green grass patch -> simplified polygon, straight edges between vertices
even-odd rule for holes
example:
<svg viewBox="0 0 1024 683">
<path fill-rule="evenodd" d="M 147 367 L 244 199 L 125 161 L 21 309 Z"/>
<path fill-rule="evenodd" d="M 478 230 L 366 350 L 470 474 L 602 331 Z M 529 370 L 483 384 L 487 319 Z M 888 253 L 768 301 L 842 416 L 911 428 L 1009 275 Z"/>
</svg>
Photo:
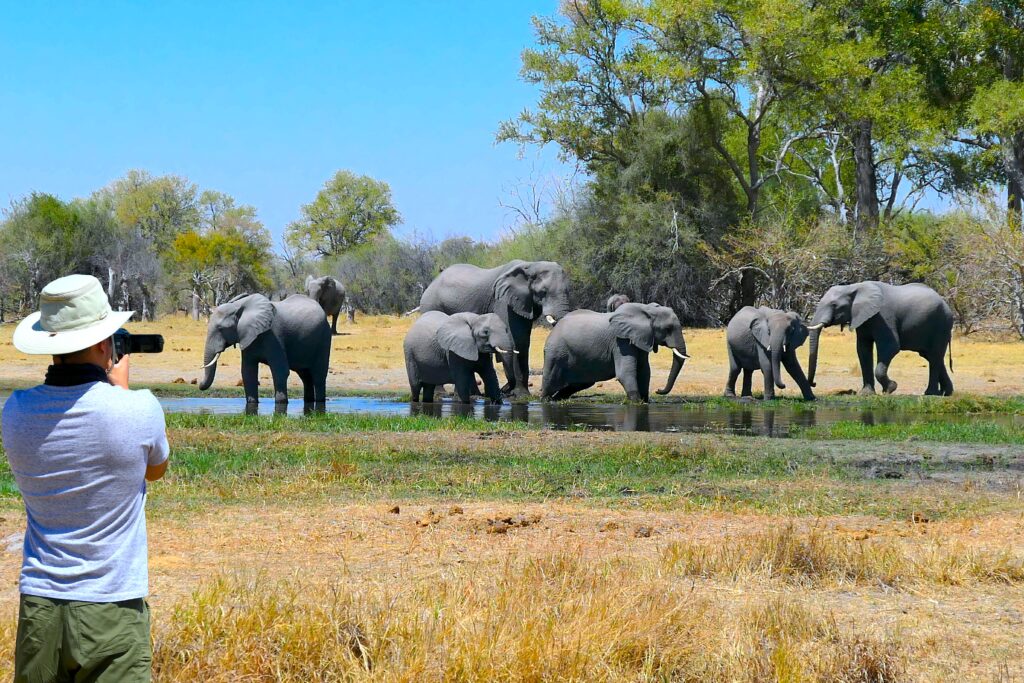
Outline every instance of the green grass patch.
<svg viewBox="0 0 1024 683">
<path fill-rule="evenodd" d="M 966 421 L 930 421 L 907 423 L 884 423 L 871 425 L 855 421 L 842 421 L 823 426 L 794 428 L 794 438 L 825 440 L 926 441 L 948 443 L 993 444 L 1024 444 L 1024 425 L 978 420 Z"/>
<path fill-rule="evenodd" d="M 720 396 L 689 396 L 664 398 L 656 397 L 651 400 L 659 404 L 673 404 L 696 409 L 719 408 L 782 408 L 795 411 L 814 411 L 822 408 L 876 411 L 880 413 L 909 413 L 929 415 L 958 415 L 993 414 L 1024 415 L 1024 396 L 999 397 L 964 394 L 950 397 L 895 395 L 878 395 L 869 397 L 849 396 L 819 396 L 817 401 L 807 402 L 797 398 L 777 398 L 769 401 L 759 400 L 744 404 L 737 399 Z M 606 402 L 603 397 L 589 397 L 575 400 L 588 403 Z"/>
<path fill-rule="evenodd" d="M 166 482 L 153 489 L 155 509 L 163 513 L 215 505 L 273 500 L 294 502 L 345 499 L 368 502 L 398 499 L 417 499 L 541 501 L 549 499 L 567 499 L 595 505 L 764 513 L 803 516 L 864 514 L 893 519 L 959 517 L 1019 507 L 1014 495 L 946 485 L 916 486 L 904 482 L 872 479 L 863 468 L 834 459 L 810 442 L 695 437 L 670 445 L 646 442 L 520 445 L 515 438 L 474 439 L 471 435 L 419 445 L 391 444 L 386 439 L 355 445 L 327 435 L 293 435 L 268 444 L 246 436 L 234 442 L 190 432 L 176 434 L 174 461 Z"/>
<path fill-rule="evenodd" d="M 505 432 L 540 428 L 523 422 L 509 421 L 496 422 L 469 416 L 451 416 L 437 417 L 428 415 L 408 416 L 366 413 L 323 413 L 304 416 L 284 415 L 203 414 L 169 413 L 166 418 L 168 428 L 187 429 L 210 429 L 233 431 L 245 433 L 258 432 L 290 433 L 297 432 L 330 433 L 359 432 L 403 432 L 448 431 L 471 432 L 478 431 Z"/>
</svg>

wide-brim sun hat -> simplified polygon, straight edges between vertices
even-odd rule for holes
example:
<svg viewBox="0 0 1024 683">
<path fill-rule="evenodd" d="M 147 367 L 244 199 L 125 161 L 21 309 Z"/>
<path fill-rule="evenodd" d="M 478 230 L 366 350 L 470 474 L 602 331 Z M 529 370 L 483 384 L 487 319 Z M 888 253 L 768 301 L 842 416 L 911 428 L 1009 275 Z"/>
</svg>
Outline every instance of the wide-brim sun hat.
<svg viewBox="0 0 1024 683">
<path fill-rule="evenodd" d="M 120 312 L 112 311 L 104 289 L 98 279 L 92 276 L 75 274 L 60 278 L 47 284 L 40 294 L 40 310 L 30 315 L 19 323 L 13 335 L 13 344 L 21 352 L 34 355 L 60 355 L 74 353 L 88 348 L 111 336 L 132 317 L 134 311 Z"/>
</svg>

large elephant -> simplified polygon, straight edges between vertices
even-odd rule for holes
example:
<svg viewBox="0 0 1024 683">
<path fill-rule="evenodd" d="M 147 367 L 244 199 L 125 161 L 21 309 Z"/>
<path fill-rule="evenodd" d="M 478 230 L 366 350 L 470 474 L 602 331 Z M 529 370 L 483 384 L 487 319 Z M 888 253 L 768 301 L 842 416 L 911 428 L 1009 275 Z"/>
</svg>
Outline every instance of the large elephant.
<svg viewBox="0 0 1024 683">
<path fill-rule="evenodd" d="M 476 390 L 475 375 L 479 375 L 483 381 L 485 395 L 492 403 L 501 404 L 502 397 L 492 358 L 494 352 L 515 354 L 514 343 L 507 327 L 497 314 L 458 313 L 450 316 L 437 311 L 431 311 L 422 315 L 412 326 L 406 336 L 403 345 L 412 401 L 419 402 L 422 390 L 424 402 L 433 402 L 435 386 L 454 383 L 456 395 L 462 403 L 470 403 Z"/>
<path fill-rule="evenodd" d="M 346 300 L 346 290 L 339 280 L 331 276 L 323 276 L 316 279 L 311 275 L 306 278 L 305 287 L 307 295 L 319 303 L 328 317 L 332 318 L 331 326 L 332 334 L 338 335 L 337 327 L 338 319 Z"/>
<path fill-rule="evenodd" d="M 730 397 L 735 396 L 735 383 L 742 370 L 743 374 L 742 396 L 751 396 L 752 371 L 761 370 L 764 381 L 764 399 L 773 399 L 775 387 L 786 388 L 781 376 L 781 364 L 785 367 L 800 389 L 805 400 L 814 400 L 815 396 L 796 356 L 796 351 L 807 339 L 809 330 L 798 314 L 765 307 L 757 308 L 748 306 L 741 309 L 730 321 L 727 327 L 727 350 L 730 366 L 729 374 L 724 394 Z"/>
<path fill-rule="evenodd" d="M 258 403 L 258 364 L 269 365 L 273 380 L 275 400 L 278 404 L 287 404 L 287 382 L 290 371 L 295 371 L 303 382 L 304 401 L 309 404 L 322 404 L 326 399 L 326 385 L 331 347 L 331 331 L 324 312 L 317 302 L 303 294 L 295 294 L 280 302 L 272 302 L 261 294 L 243 294 L 215 308 L 211 314 L 204 353 L 205 375 L 198 388 L 206 391 L 213 383 L 220 354 L 229 346 L 239 345 L 241 352 L 241 372 L 247 404 Z"/>
<path fill-rule="evenodd" d="M 932 289 L 922 284 L 911 284 L 896 286 L 872 280 L 849 285 L 834 286 L 821 298 L 810 326 L 809 382 L 814 386 L 821 328 L 837 324 L 850 326 L 857 334 L 857 349 L 863 380 L 861 395 L 874 395 L 876 377 L 886 394 L 896 391 L 897 383 L 888 377 L 888 368 L 895 355 L 902 350 L 915 351 L 929 363 L 929 379 L 925 395 L 952 395 L 953 385 L 944 365 L 944 359 L 947 349 L 951 350 L 953 315 L 949 305 Z M 877 364 L 873 361 L 877 347 Z"/>
<path fill-rule="evenodd" d="M 546 343 L 542 394 L 545 399 L 561 400 L 590 387 L 597 382 L 614 378 L 619 381 L 631 401 L 649 402 L 650 376 L 649 353 L 661 346 L 668 346 L 674 355 L 672 368 L 665 387 L 658 394 L 667 394 L 672 388 L 684 362 L 688 357 L 680 321 L 671 308 L 655 304 L 624 303 L 611 313 L 603 313 L 587 310 L 577 310 L 564 317 L 553 330 Z"/>
<path fill-rule="evenodd" d="M 521 397 L 529 396 L 529 365 L 530 335 L 535 321 L 543 317 L 551 326 L 569 312 L 568 291 L 568 279 L 560 264 L 546 261 L 529 262 L 517 260 L 495 268 L 483 269 L 467 264 L 452 265 L 440 273 L 423 292 L 419 308 L 421 312 L 438 311 L 451 315 L 464 312 L 481 314 L 495 313 L 505 322 L 511 334 L 518 355 L 503 354 L 502 359 L 507 381 L 503 391 Z"/>
</svg>

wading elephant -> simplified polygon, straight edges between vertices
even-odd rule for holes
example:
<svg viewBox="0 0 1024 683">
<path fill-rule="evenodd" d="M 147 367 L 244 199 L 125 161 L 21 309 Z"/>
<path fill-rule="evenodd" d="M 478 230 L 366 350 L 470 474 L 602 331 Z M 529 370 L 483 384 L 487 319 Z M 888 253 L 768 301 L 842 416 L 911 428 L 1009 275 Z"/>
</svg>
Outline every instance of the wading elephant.
<svg viewBox="0 0 1024 683">
<path fill-rule="evenodd" d="M 331 332 L 324 313 L 318 302 L 302 294 L 295 294 L 280 302 L 272 302 L 261 294 L 243 294 L 215 308 L 211 314 L 204 353 L 205 375 L 198 388 L 205 391 L 213 384 L 219 356 L 228 346 L 239 345 L 241 352 L 241 372 L 247 404 L 258 403 L 258 364 L 269 365 L 273 380 L 275 401 L 279 404 L 287 404 L 287 382 L 290 371 L 295 371 L 303 382 L 304 400 L 307 404 L 322 404 L 326 399 L 326 384 L 331 346 Z"/>
<path fill-rule="evenodd" d="M 500 404 L 502 400 L 500 388 L 492 358 L 494 352 L 516 354 L 511 335 L 505 323 L 495 314 L 458 313 L 450 316 L 437 311 L 431 311 L 422 315 L 412 326 L 406 336 L 403 344 L 406 366 L 413 402 L 419 402 L 422 390 L 424 402 L 433 402 L 435 386 L 454 383 L 456 395 L 461 403 L 470 403 L 476 389 L 475 374 L 483 380 L 485 396 L 493 403 Z"/>
<path fill-rule="evenodd" d="M 338 319 L 346 300 L 346 290 L 340 281 L 331 276 L 326 276 L 315 278 L 311 275 L 306 278 L 305 287 L 307 295 L 319 303 L 326 315 L 332 319 L 331 326 L 332 334 L 338 335 L 337 327 Z"/>
<path fill-rule="evenodd" d="M 806 340 L 809 333 L 807 327 L 798 314 L 765 307 L 757 308 L 748 306 L 743 308 L 732 318 L 727 327 L 727 350 L 730 368 L 724 394 L 728 397 L 735 397 L 735 386 L 739 373 L 743 372 L 742 396 L 751 397 L 751 383 L 753 370 L 761 370 L 764 381 L 764 399 L 773 399 L 775 387 L 785 388 L 781 375 L 782 364 L 800 388 L 805 400 L 814 400 L 815 396 L 796 356 L 796 351 Z"/>
<path fill-rule="evenodd" d="M 611 314 L 579 309 L 564 317 L 553 330 L 545 345 L 542 396 L 547 399 L 561 400 L 590 387 L 597 382 L 614 378 L 619 381 L 631 401 L 649 402 L 650 376 L 649 353 L 661 346 L 669 347 L 674 355 L 672 368 L 665 387 L 658 394 L 667 394 L 672 388 L 684 362 L 688 357 L 680 321 L 671 308 L 655 304 L 625 303 Z"/>
<path fill-rule="evenodd" d="M 857 334 L 857 351 L 863 379 L 862 395 L 874 395 L 876 378 L 887 394 L 897 390 L 897 383 L 888 377 L 888 368 L 893 358 L 902 350 L 915 351 L 929 363 L 929 379 L 925 395 L 952 395 L 953 385 L 944 365 L 945 354 L 949 349 L 952 370 L 951 342 L 953 315 L 949 306 L 934 290 L 922 284 L 895 286 L 873 280 L 849 285 L 831 287 L 820 300 L 810 326 L 809 381 L 814 385 L 821 329 L 833 325 L 849 325 Z M 877 347 L 877 364 L 873 361 Z"/>
<path fill-rule="evenodd" d="M 492 269 L 482 269 L 472 265 L 460 264 L 453 265 L 442 271 L 424 291 L 419 308 L 421 312 L 438 311 L 451 315 L 464 312 L 481 314 L 495 313 L 505 322 L 511 334 L 518 355 L 503 354 L 502 359 L 507 381 L 502 391 L 520 397 L 529 396 L 529 364 L 530 336 L 534 322 L 543 317 L 551 326 L 569 312 L 568 293 L 568 279 L 560 264 L 546 261 L 527 262 L 517 260 Z"/>
<path fill-rule="evenodd" d="M 607 299 L 606 304 L 606 311 L 610 313 L 615 311 L 620 306 L 625 303 L 629 303 L 630 299 L 624 294 L 614 294 Z"/>
</svg>

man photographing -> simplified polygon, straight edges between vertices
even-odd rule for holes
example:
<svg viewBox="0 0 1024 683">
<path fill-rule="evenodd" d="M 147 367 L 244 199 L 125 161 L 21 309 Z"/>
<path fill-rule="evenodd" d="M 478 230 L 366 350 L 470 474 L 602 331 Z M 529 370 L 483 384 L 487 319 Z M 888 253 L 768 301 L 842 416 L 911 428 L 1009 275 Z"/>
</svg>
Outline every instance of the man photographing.
<svg viewBox="0 0 1024 683">
<path fill-rule="evenodd" d="M 20 583 L 20 605 L 15 657 L 15 681 L 150 681 L 152 657 L 149 632 L 147 539 L 144 508 L 147 481 L 159 480 L 167 469 L 169 451 L 162 408 L 150 392 L 128 390 L 130 355 L 113 362 L 113 335 L 133 313 L 112 311 L 100 282 L 92 276 L 72 275 L 50 282 L 40 294 L 40 310 L 18 324 L 12 343 L 23 353 L 53 356 L 43 385 L 12 393 L 1 413 L 3 446 L 26 508 L 27 518 Z"/>
</svg>

